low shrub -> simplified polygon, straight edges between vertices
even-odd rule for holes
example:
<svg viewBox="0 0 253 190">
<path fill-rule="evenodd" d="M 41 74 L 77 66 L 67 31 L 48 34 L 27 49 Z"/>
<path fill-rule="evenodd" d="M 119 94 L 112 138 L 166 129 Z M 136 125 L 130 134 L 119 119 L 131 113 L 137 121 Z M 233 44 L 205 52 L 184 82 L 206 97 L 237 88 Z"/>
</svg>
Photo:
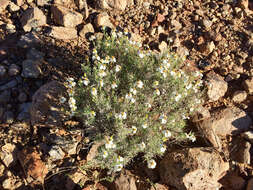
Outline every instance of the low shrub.
<svg viewBox="0 0 253 190">
<path fill-rule="evenodd" d="M 96 135 L 91 137 L 93 141 L 101 143 L 94 161 L 97 167 L 106 168 L 113 172 L 119 171 L 136 156 L 142 152 L 149 168 L 156 168 L 156 163 L 154 159 L 157 156 L 162 156 L 166 150 L 166 143 L 179 143 L 183 141 L 190 140 L 195 141 L 195 136 L 191 133 L 184 133 L 185 122 L 201 102 L 201 93 L 200 89 L 202 85 L 201 79 L 202 75 L 199 71 L 189 72 L 183 69 L 183 59 L 179 57 L 174 53 L 168 52 L 160 54 L 154 53 L 149 50 L 141 50 L 141 45 L 132 41 L 124 33 L 112 31 L 109 35 L 105 33 L 102 40 L 98 40 L 92 39 L 94 46 L 91 57 L 82 66 L 84 73 L 76 85 L 73 79 L 68 79 L 70 114 L 81 118 L 86 127 L 91 126 L 96 130 Z"/>
</svg>

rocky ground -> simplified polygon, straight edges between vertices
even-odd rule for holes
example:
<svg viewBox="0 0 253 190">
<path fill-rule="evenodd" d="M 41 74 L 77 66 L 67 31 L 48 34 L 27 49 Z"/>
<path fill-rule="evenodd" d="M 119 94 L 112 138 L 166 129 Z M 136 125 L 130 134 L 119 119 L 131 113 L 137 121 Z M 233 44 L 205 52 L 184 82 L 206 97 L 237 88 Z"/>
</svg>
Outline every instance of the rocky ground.
<svg viewBox="0 0 253 190">
<path fill-rule="evenodd" d="M 253 162 L 252 158 L 253 128 L 253 10 L 253 2 L 249 0 L 234 1 L 230 0 L 213 1 L 189 0 L 166 1 L 162 0 L 86 0 L 30 0 L 0 0 L 0 185 L 0 189 L 65 189 L 70 190 L 79 189 L 88 190 L 93 189 L 140 190 L 144 189 L 175 190 L 209 190 L 219 189 L 235 190 L 253 190 Z M 150 170 L 139 160 L 118 174 L 113 182 L 103 180 L 107 175 L 101 170 L 87 171 L 79 167 L 93 157 L 97 146 L 86 140 L 85 131 L 77 122 L 65 117 L 60 112 L 59 97 L 66 92 L 62 84 L 68 76 L 77 79 L 80 75 L 80 65 L 89 54 L 89 37 L 93 34 L 99 39 L 101 25 L 130 32 L 132 40 L 148 45 L 153 51 L 162 51 L 168 47 L 182 56 L 186 56 L 186 60 L 193 68 L 203 71 L 208 98 L 198 114 L 190 120 L 189 125 L 197 133 L 197 143 L 181 147 L 174 147 L 160 161 L 156 170 Z"/>
</svg>

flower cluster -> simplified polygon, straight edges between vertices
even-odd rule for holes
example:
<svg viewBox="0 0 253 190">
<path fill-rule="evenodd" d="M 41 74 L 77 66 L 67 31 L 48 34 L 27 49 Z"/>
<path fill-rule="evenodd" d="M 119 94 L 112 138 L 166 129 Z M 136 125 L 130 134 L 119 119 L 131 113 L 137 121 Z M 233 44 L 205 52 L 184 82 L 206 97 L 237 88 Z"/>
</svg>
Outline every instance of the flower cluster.
<svg viewBox="0 0 253 190">
<path fill-rule="evenodd" d="M 70 77 L 71 78 L 68 78 L 66 83 L 65 84 L 66 88 L 67 86 L 69 98 L 68 102 L 70 109 L 70 115 L 73 116 L 77 108 L 76 103 L 76 99 L 74 97 L 74 89 L 76 85 L 76 82 L 74 82 L 74 79 Z M 60 101 L 62 102 L 60 103 L 64 103 L 65 102 L 65 98 L 63 96 Z"/>
<path fill-rule="evenodd" d="M 75 93 L 70 93 L 69 103 L 71 112 L 82 119 L 86 125 L 94 126 L 96 129 L 96 134 L 90 138 L 102 142 L 97 155 L 95 158 L 96 165 L 108 169 L 112 172 L 118 172 L 137 155 L 141 152 L 144 153 L 144 158 L 147 162 L 147 166 L 152 169 L 156 167 L 155 157 L 163 155 L 167 151 L 166 142 L 196 141 L 194 134 L 184 132 L 185 122 L 196 109 L 201 102 L 201 90 L 202 84 L 200 72 L 190 73 L 183 69 L 183 64 L 182 59 L 175 54 L 170 52 L 158 55 L 147 50 L 140 50 L 141 45 L 132 41 L 125 36 L 128 32 L 117 32 L 113 31 L 109 36 L 105 34 L 103 39 L 98 41 L 92 39 L 94 46 L 91 57 L 82 67 L 84 74 L 79 80 L 77 85 L 71 80 L 69 80 L 70 89 L 75 88 Z"/>
</svg>

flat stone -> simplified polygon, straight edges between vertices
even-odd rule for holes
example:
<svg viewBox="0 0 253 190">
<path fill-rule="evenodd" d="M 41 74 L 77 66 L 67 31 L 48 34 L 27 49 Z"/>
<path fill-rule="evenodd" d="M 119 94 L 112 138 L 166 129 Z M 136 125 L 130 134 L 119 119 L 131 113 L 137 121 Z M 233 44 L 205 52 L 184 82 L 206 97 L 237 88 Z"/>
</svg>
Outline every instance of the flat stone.
<svg viewBox="0 0 253 190">
<path fill-rule="evenodd" d="M 96 26 L 99 27 L 105 26 L 113 29 L 114 28 L 115 28 L 113 24 L 112 24 L 110 20 L 110 16 L 105 12 L 98 14 L 95 21 Z"/>
<path fill-rule="evenodd" d="M 52 15 L 55 22 L 60 25 L 67 27 L 73 27 L 73 28 L 82 23 L 83 18 L 82 14 L 78 13 L 79 12 L 74 11 L 62 6 L 58 5 L 53 5 L 51 8 Z"/>
<path fill-rule="evenodd" d="M 45 53 L 41 52 L 34 48 L 30 48 L 32 49 L 29 49 L 28 53 L 26 54 L 26 58 L 32 60 L 43 60 L 43 59 L 45 55 Z"/>
<path fill-rule="evenodd" d="M 16 156 L 16 146 L 13 144 L 8 143 L 3 146 L 2 146 L 0 154 L 0 157 L 4 164 L 8 167 L 10 167 L 10 166 L 15 164 L 16 162 L 17 157 Z"/>
<path fill-rule="evenodd" d="M 226 173 L 229 169 L 229 163 L 224 161 L 217 151 L 209 148 L 202 148 L 188 148 L 167 154 L 161 162 L 159 168 L 161 181 L 160 182 L 164 184 L 173 186 L 181 190 L 188 190 L 219 189 L 221 185 L 219 181 Z"/>
<path fill-rule="evenodd" d="M 244 101 L 245 99 L 246 101 L 247 96 L 247 92 L 243 91 L 236 91 L 233 95 L 232 100 L 237 103 L 240 103 Z"/>
<path fill-rule="evenodd" d="M 48 153 L 50 155 L 50 159 L 53 161 L 62 160 L 65 156 L 65 154 L 59 146 L 55 145 L 53 146 L 52 146 Z"/>
<path fill-rule="evenodd" d="M 0 77 L 1 77 L 5 76 L 6 72 L 6 68 L 4 66 L 0 65 Z"/>
<path fill-rule="evenodd" d="M 32 125 L 45 126 L 49 127 L 50 126 L 55 126 L 59 127 L 62 126 L 64 121 L 67 117 L 64 112 L 61 111 L 60 97 L 65 96 L 63 97 L 67 97 L 66 91 L 66 87 L 62 84 L 58 82 L 54 81 L 53 81 L 46 84 L 39 88 L 33 96 L 33 98 L 31 110 L 31 123 Z"/>
<path fill-rule="evenodd" d="M 224 137 L 228 135 L 235 135 L 249 130 L 252 124 L 252 120 L 248 114 L 244 111 L 238 108 L 234 107 L 232 108 L 228 108 L 217 110 L 211 114 L 211 118 L 205 120 L 201 122 L 202 128 L 210 128 L 213 130 L 216 135 L 219 135 Z"/>
<path fill-rule="evenodd" d="M 15 76 L 19 74 L 20 72 L 20 67 L 19 66 L 15 64 L 11 64 L 9 67 L 8 74 L 11 76 Z"/>
<path fill-rule="evenodd" d="M 9 3 L 9 8 L 11 12 L 15 12 L 20 10 L 20 7 L 14 3 L 12 2 Z"/>
<path fill-rule="evenodd" d="M 78 31 L 74 28 L 61 27 L 53 26 L 52 28 L 51 26 L 50 32 L 47 34 L 50 36 L 57 39 L 64 40 L 69 40 L 74 39 L 78 37 L 77 32 Z"/>
<path fill-rule="evenodd" d="M 1 0 L 0 3 L 0 13 L 4 11 L 6 9 L 10 2 L 10 0 Z"/>
<path fill-rule="evenodd" d="M 228 86 L 227 82 L 224 81 L 222 77 L 212 71 L 207 74 L 207 87 L 208 89 L 207 94 L 211 102 L 212 101 L 216 101 L 220 99 L 220 98 L 224 96 L 227 91 Z"/>
<path fill-rule="evenodd" d="M 212 25 L 213 24 L 211 20 L 205 19 L 203 19 L 202 21 L 202 25 L 206 28 L 204 29 L 210 30 Z"/>
<path fill-rule="evenodd" d="M 16 87 L 18 83 L 17 80 L 14 79 L 10 81 L 5 84 L 0 86 L 0 91 L 7 90 L 11 88 Z"/>
<path fill-rule="evenodd" d="M 80 36 L 83 38 L 87 37 L 85 35 L 88 33 L 94 33 L 95 32 L 93 27 L 91 23 L 87 23 L 89 24 L 84 25 L 82 29 L 79 33 L 79 37 Z"/>
<path fill-rule="evenodd" d="M 35 46 L 38 44 L 39 44 L 40 40 L 38 36 L 33 32 L 29 32 L 31 33 L 28 33 L 24 35 L 23 34 L 17 44 L 19 47 L 23 48 L 27 48 Z"/>
<path fill-rule="evenodd" d="M 114 9 L 124 11 L 128 3 L 128 0 L 98 0 L 97 3 L 99 8 L 104 9 Z"/>
<path fill-rule="evenodd" d="M 40 65 L 40 62 L 32 60 L 28 60 L 30 59 L 23 61 L 22 64 L 22 72 L 21 76 L 25 78 L 38 78 L 39 76 L 42 72 L 39 65 Z"/>
<path fill-rule="evenodd" d="M 251 95 L 253 95 L 253 77 L 250 77 L 250 78 L 246 80 L 243 82 L 243 86 L 247 92 Z"/>
<path fill-rule="evenodd" d="M 28 32 L 31 31 L 32 28 L 37 28 L 41 26 L 46 25 L 46 17 L 43 12 L 39 8 L 35 7 L 34 8 L 30 8 L 25 11 L 22 15 L 20 20 L 24 31 Z"/>
</svg>

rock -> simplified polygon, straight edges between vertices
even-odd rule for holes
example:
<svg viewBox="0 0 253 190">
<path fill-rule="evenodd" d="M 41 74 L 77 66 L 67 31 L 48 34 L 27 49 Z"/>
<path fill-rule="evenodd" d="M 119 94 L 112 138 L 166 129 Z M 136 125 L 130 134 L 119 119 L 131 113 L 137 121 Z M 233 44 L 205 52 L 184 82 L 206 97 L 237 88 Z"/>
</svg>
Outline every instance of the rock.
<svg viewBox="0 0 253 190">
<path fill-rule="evenodd" d="M 180 46 L 177 48 L 177 52 L 182 58 L 186 58 L 189 54 L 189 51 L 186 47 L 182 46 Z"/>
<path fill-rule="evenodd" d="M 19 113 L 17 117 L 17 120 L 22 121 L 31 119 L 30 118 L 30 111 L 32 103 L 30 102 L 26 103 L 23 103 L 19 105 L 18 109 Z"/>
<path fill-rule="evenodd" d="M 91 23 L 87 23 L 89 24 L 84 25 L 82 29 L 79 33 L 79 37 L 80 36 L 83 38 L 85 38 L 87 33 L 94 33 L 95 32 L 93 27 Z"/>
<path fill-rule="evenodd" d="M 16 5 L 21 6 L 25 3 L 24 2 L 23 0 L 15 0 Z"/>
<path fill-rule="evenodd" d="M 222 157 L 214 150 L 209 148 L 205 148 L 188 148 L 175 152 L 170 153 L 166 155 L 160 164 L 160 172 L 161 182 L 165 184 L 174 186 L 178 189 L 183 190 L 192 190 L 215 189 L 219 189 L 222 185 L 218 182 L 225 174 L 225 173 L 229 168 L 229 163 L 223 161 Z"/>
<path fill-rule="evenodd" d="M 182 28 L 182 24 L 178 21 L 174 19 L 171 21 L 171 25 L 173 26 L 174 30 L 180 30 Z"/>
<path fill-rule="evenodd" d="M 44 85 L 37 90 L 32 99 L 31 116 L 31 124 L 33 125 L 46 126 L 56 126 L 58 127 L 63 126 L 64 121 L 67 117 L 64 112 L 61 111 L 61 107 L 59 101 L 60 101 L 60 97 L 67 97 L 66 88 L 64 85 L 56 81 L 52 81 Z"/>
<path fill-rule="evenodd" d="M 46 17 L 42 11 L 39 8 L 35 7 L 34 8 L 30 8 L 25 11 L 22 15 L 21 20 L 20 19 L 24 31 L 28 32 L 31 31 L 32 28 L 38 28 L 38 27 L 46 25 Z"/>
<path fill-rule="evenodd" d="M 252 177 L 249 181 L 248 179 L 248 182 L 246 190 L 252 190 L 253 188 L 253 179 Z"/>
<path fill-rule="evenodd" d="M 0 13 L 1 13 L 6 9 L 10 2 L 10 0 L 1 0 L 0 3 Z"/>
<path fill-rule="evenodd" d="M 77 32 L 78 31 L 74 28 L 60 27 L 53 26 L 52 28 L 51 26 L 51 29 L 49 33 L 49 37 L 50 36 L 57 39 L 64 40 L 69 40 L 74 39 L 78 37 Z"/>
<path fill-rule="evenodd" d="M 75 2 L 79 10 L 83 11 L 84 15 L 84 19 L 87 19 L 89 15 L 87 1 L 85 0 L 75 0 Z"/>
<path fill-rule="evenodd" d="M 152 186 L 150 189 L 151 190 L 169 190 L 169 187 L 166 186 L 158 183 L 156 183 L 153 185 Z"/>
<path fill-rule="evenodd" d="M 243 82 L 243 86 L 247 92 L 251 95 L 253 95 L 253 77 L 250 77 L 250 78 L 246 80 Z"/>
<path fill-rule="evenodd" d="M 73 5 L 73 0 L 54 0 L 54 4 L 59 5 L 66 7 L 71 7 L 69 6 Z"/>
<path fill-rule="evenodd" d="M 38 78 L 39 76 L 42 72 L 40 68 L 40 62 L 38 61 L 30 60 L 28 59 L 22 62 L 22 71 L 21 76 L 25 78 Z"/>
<path fill-rule="evenodd" d="M 235 174 L 236 173 L 233 173 L 226 175 L 221 181 L 222 184 L 224 189 L 239 190 L 245 189 L 246 184 L 245 180 L 241 177 Z"/>
<path fill-rule="evenodd" d="M 20 7 L 14 3 L 12 2 L 10 2 L 9 5 L 9 9 L 11 12 L 15 12 L 20 10 Z"/>
<path fill-rule="evenodd" d="M 27 94 L 23 92 L 19 93 L 19 94 L 18 98 L 19 102 L 23 103 L 24 102 L 27 100 Z"/>
<path fill-rule="evenodd" d="M 91 148 L 88 153 L 86 159 L 87 161 L 91 161 L 96 157 L 98 152 L 98 148 L 103 144 L 101 143 L 96 143 L 92 145 Z"/>
<path fill-rule="evenodd" d="M 207 94 L 211 102 L 212 101 L 216 101 L 220 99 L 220 98 L 224 96 L 227 91 L 228 86 L 227 82 L 224 81 L 222 77 L 212 71 L 207 74 L 207 87 L 208 89 Z"/>
<path fill-rule="evenodd" d="M 13 189 L 13 184 L 14 186 L 13 182 L 14 183 L 12 178 L 6 178 L 2 183 L 2 187 L 5 189 Z"/>
<path fill-rule="evenodd" d="M 165 52 L 167 49 L 167 43 L 164 41 L 162 41 L 159 45 L 158 47 L 161 52 Z"/>
<path fill-rule="evenodd" d="M 224 137 L 228 135 L 233 135 L 241 133 L 245 131 L 249 130 L 252 124 L 252 121 L 248 114 L 244 111 L 238 108 L 234 107 L 233 108 L 229 108 L 221 109 L 216 111 L 211 114 L 211 118 L 203 121 L 202 123 L 201 121 L 202 128 L 207 128 L 209 127 L 213 129 L 216 135 L 219 135 Z"/>
<path fill-rule="evenodd" d="M 0 77 L 4 77 L 6 73 L 6 68 L 4 66 L 0 65 Z"/>
<path fill-rule="evenodd" d="M 17 86 L 18 83 L 17 80 L 14 79 L 10 81 L 5 84 L 0 86 L 0 91 L 8 90 L 9 89 Z"/>
<path fill-rule="evenodd" d="M 11 91 L 10 90 L 6 90 L 0 93 L 0 104 L 6 104 L 10 101 L 11 97 Z"/>
<path fill-rule="evenodd" d="M 211 115 L 208 109 L 202 106 L 199 106 L 195 113 L 195 114 L 192 119 L 193 122 L 196 122 L 207 119 L 211 117 Z"/>
<path fill-rule="evenodd" d="M 236 91 L 233 95 L 232 99 L 234 102 L 239 103 L 244 102 L 242 101 L 246 100 L 247 96 L 247 93 L 244 91 Z"/>
<path fill-rule="evenodd" d="M 206 53 L 208 55 L 213 52 L 214 48 L 215 50 L 215 45 L 213 41 L 209 42 L 206 44 L 205 54 Z"/>
<path fill-rule="evenodd" d="M 20 67 L 19 66 L 15 64 L 11 64 L 9 67 L 8 73 L 10 76 L 14 76 L 18 75 L 20 71 Z"/>
<path fill-rule="evenodd" d="M 36 0 L 37 7 L 38 6 L 42 6 L 49 5 L 51 0 Z"/>
<path fill-rule="evenodd" d="M 114 29 L 112 28 L 115 28 L 113 24 L 112 24 L 110 20 L 110 16 L 105 12 L 98 14 L 96 18 L 95 23 L 98 28 L 104 26 Z"/>
<path fill-rule="evenodd" d="M 36 36 L 38 35 L 32 32 L 28 33 L 24 35 L 23 34 L 17 44 L 18 46 L 22 48 L 26 48 L 34 46 L 38 44 L 39 44 L 40 40 L 38 36 Z"/>
<path fill-rule="evenodd" d="M 25 172 L 26 176 L 31 177 L 42 184 L 44 183 L 44 179 L 46 176 L 48 172 L 48 170 L 46 166 L 42 160 L 41 159 L 39 153 L 34 149 L 36 148 L 26 148 L 24 149 L 18 153 L 18 158 Z"/>
<path fill-rule="evenodd" d="M 29 50 L 26 56 L 27 59 L 38 61 L 36 60 L 40 60 L 39 61 L 43 60 L 43 59 L 45 55 L 43 52 L 41 52 L 34 48 L 33 48 L 29 49 Z"/>
<path fill-rule="evenodd" d="M 242 135 L 241 133 L 242 137 L 243 137 L 250 142 L 253 143 L 253 131 L 246 131 L 248 132 L 244 132 Z"/>
<path fill-rule="evenodd" d="M 116 190 L 137 190 L 136 184 L 136 180 L 132 173 L 131 172 L 127 170 L 122 170 L 119 177 L 115 179 L 114 183 L 115 189 Z"/>
<path fill-rule="evenodd" d="M 82 23 L 83 18 L 82 14 L 59 5 L 53 5 L 51 8 L 52 15 L 55 22 L 56 23 L 63 26 L 73 28 Z"/>
<path fill-rule="evenodd" d="M 16 146 L 13 144 L 8 143 L 3 146 L 2 146 L 0 154 L 1 161 L 5 164 L 6 167 L 10 167 L 11 165 L 15 165 L 17 159 L 16 154 L 17 153 Z"/>
<path fill-rule="evenodd" d="M 127 5 L 127 0 L 98 0 L 98 2 L 97 3 L 99 8 L 104 9 L 114 9 L 122 11 L 124 11 Z"/>
<path fill-rule="evenodd" d="M 12 111 L 7 111 L 3 114 L 5 115 L 3 116 L 6 123 L 10 124 L 14 122 L 14 115 Z"/>
<path fill-rule="evenodd" d="M 203 19 L 202 22 L 203 27 L 204 26 L 206 30 L 210 30 L 213 23 L 211 23 L 213 22 L 207 19 Z"/>
<path fill-rule="evenodd" d="M 230 159 L 239 163 L 248 164 L 250 164 L 251 158 L 250 152 L 251 146 L 251 144 L 244 139 L 242 139 L 239 135 L 239 137 L 232 140 L 232 147 L 234 147 L 231 151 L 230 155 Z"/>
<path fill-rule="evenodd" d="M 53 161 L 62 160 L 64 158 L 65 154 L 59 146 L 55 145 L 53 145 L 48 153 L 50 155 L 50 159 Z"/>
</svg>

